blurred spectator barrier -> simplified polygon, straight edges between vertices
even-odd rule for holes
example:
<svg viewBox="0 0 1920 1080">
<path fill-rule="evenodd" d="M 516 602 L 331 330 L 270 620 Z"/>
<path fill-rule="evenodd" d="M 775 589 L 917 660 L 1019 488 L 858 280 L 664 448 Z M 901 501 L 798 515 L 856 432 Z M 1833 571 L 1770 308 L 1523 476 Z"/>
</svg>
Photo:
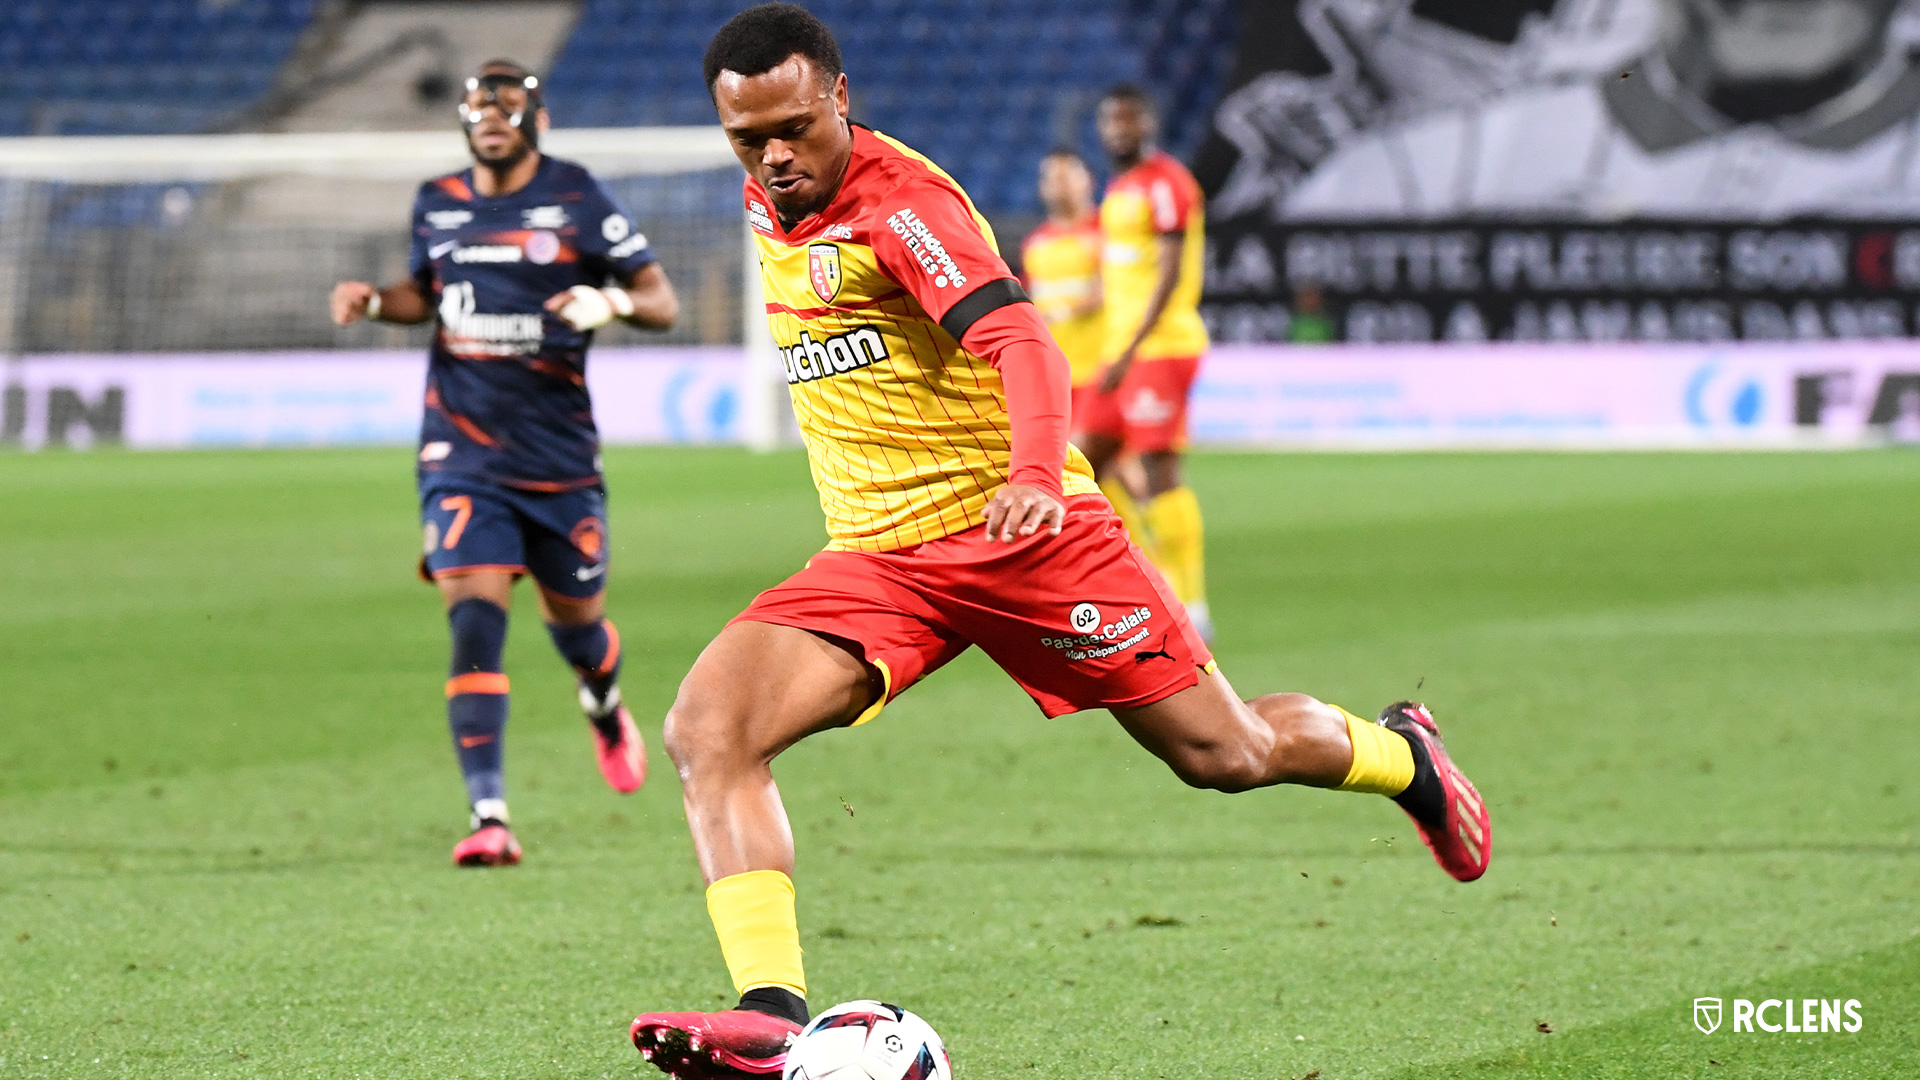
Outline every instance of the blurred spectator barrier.
<svg viewBox="0 0 1920 1080">
<path fill-rule="evenodd" d="M 1192 421 L 1195 442 L 1216 445 L 1325 450 L 1467 448 L 1530 449 L 1746 448 L 1765 449 L 1844 447 L 1920 439 L 1920 360 L 1906 347 L 1881 343 L 1827 343 L 1816 345 L 1709 346 L 1493 345 L 1444 349 L 1417 346 L 1221 347 L 1208 357 L 1195 393 Z M 0 442 L 31 448 L 122 444 L 138 448 L 408 444 L 417 433 L 425 363 L 420 351 L 28 356 L 0 370 Z M 778 373 L 777 357 L 749 361 L 738 347 L 612 348 L 593 353 L 588 377 L 603 438 L 610 444 L 699 444 L 755 441 L 749 398 Z"/>
<path fill-rule="evenodd" d="M 327 295 L 338 279 L 390 282 L 406 277 L 411 199 L 419 183 L 468 164 L 458 131 L 0 138 L 0 357 L 65 353 L 193 353 L 236 350 L 413 348 L 423 355 L 431 328 L 362 323 L 341 330 L 328 319 Z M 636 218 L 682 297 L 681 321 L 669 333 L 645 333 L 617 324 L 598 335 L 600 345 L 748 345 L 769 355 L 756 261 L 748 259 L 738 163 L 717 127 L 556 129 L 542 140 L 546 152 L 587 165 Z M 745 396 L 741 421 L 757 445 L 778 440 L 778 389 L 769 381 Z M 241 441 L 274 441 L 251 430 Z"/>
</svg>

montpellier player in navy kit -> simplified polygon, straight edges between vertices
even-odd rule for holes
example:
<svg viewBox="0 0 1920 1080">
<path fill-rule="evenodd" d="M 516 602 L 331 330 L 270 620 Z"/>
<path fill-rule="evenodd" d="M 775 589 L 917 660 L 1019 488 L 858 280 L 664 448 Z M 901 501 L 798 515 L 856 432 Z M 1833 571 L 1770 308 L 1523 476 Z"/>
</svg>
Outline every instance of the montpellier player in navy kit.
<svg viewBox="0 0 1920 1080">
<path fill-rule="evenodd" d="M 447 714 L 471 807 L 471 833 L 453 849 L 461 866 L 511 865 L 522 855 L 509 827 L 501 765 L 509 688 L 502 661 L 513 583 L 531 574 L 553 644 L 575 671 L 603 776 L 618 792 L 631 793 L 645 781 L 645 748 L 619 693 L 620 638 L 603 611 L 609 544 L 598 438 L 585 379 L 586 352 L 595 329 L 617 318 L 640 327 L 667 328 L 677 316 L 677 298 L 642 234 L 582 166 L 540 154 L 537 142 L 547 123 L 538 79 L 515 63 L 494 60 L 467 81 L 459 112 L 475 165 L 421 185 L 413 211 L 411 279 L 383 287 L 352 281 L 337 285 L 331 297 L 332 316 L 341 326 L 364 318 L 408 324 L 438 320 L 430 356 L 417 469 L 424 531 L 422 573 L 437 584 L 446 602 L 452 640 Z"/>
</svg>

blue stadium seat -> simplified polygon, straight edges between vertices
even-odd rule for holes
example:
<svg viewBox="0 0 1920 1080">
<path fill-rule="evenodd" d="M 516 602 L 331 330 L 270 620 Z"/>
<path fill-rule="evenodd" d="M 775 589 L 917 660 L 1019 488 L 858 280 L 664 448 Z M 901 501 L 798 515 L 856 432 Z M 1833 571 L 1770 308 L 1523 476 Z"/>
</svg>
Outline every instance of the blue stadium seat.
<svg viewBox="0 0 1920 1080">
<path fill-rule="evenodd" d="M 128 3 L 123 0 L 13 0 L 0 4 L 0 63 L 9 70 L 8 102 L 17 94 L 33 108 L 9 108 L 8 133 L 64 133 L 115 134 L 193 131 L 215 125 L 264 94 L 313 15 L 315 0 L 232 0 L 223 4 L 168 0 Z"/>
<path fill-rule="evenodd" d="M 1205 135 L 1212 108 L 1232 61 L 1234 0 L 815 0 L 807 5 L 833 27 L 844 49 L 856 98 L 856 118 L 909 143 L 955 172 L 983 208 L 996 211 L 1038 210 L 1032 182 L 1037 161 L 1057 139 L 1056 114 L 1075 122 L 1077 144 L 1099 164 L 1089 108 L 1092 95 L 1123 78 L 1145 82 L 1163 101 L 1168 147 L 1189 154 Z M 557 121 L 567 124 L 713 123 L 712 110 L 699 74 L 700 57 L 713 31 L 742 6 L 737 0 L 680 0 L 671 4 L 630 0 L 589 0 L 550 77 Z M 13 17 L 40 19 L 56 11 L 39 0 L 21 0 Z M 179 0 L 157 0 L 152 11 L 179 11 Z M 263 0 L 237 0 L 235 6 L 260 7 Z"/>
</svg>

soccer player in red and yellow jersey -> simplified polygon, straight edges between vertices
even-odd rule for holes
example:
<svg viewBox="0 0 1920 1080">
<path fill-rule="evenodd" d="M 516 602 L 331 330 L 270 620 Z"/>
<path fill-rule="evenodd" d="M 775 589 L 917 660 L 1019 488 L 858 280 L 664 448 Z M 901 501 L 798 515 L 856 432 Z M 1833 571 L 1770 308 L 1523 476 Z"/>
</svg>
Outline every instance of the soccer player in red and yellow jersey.
<svg viewBox="0 0 1920 1080">
<path fill-rule="evenodd" d="M 848 122 L 848 86 L 837 45 L 823 23 L 795 4 L 762 4 L 732 18 L 710 42 L 703 67 L 723 127 L 747 173 L 743 201 L 760 259 L 766 306 L 827 520 L 830 543 L 791 578 L 759 595 L 699 656 L 666 718 L 665 741 L 677 768 L 711 918 L 740 1003 L 730 1011 L 641 1014 L 630 1028 L 635 1046 L 677 1080 L 776 1075 L 808 1011 L 795 908 L 793 836 L 770 767 L 775 756 L 814 732 L 871 721 L 891 698 L 974 645 L 1020 682 L 1047 716 L 1101 707 L 1188 784 L 1231 791 L 1288 783 L 1388 794 L 1412 815 L 1446 870 L 1464 881 L 1480 876 L 1490 854 L 1487 816 L 1476 792 L 1448 760 L 1426 708 L 1401 701 L 1370 723 L 1300 693 L 1239 699 L 1177 602 L 1127 537 L 1081 456 L 1068 445 L 1069 365 L 997 252 L 990 227 L 947 173 L 895 140 Z"/>
<path fill-rule="evenodd" d="M 1101 251 L 1103 240 L 1093 195 L 1094 179 L 1084 160 L 1072 150 L 1061 148 L 1050 151 L 1041 163 L 1037 189 L 1048 218 L 1023 241 L 1022 262 L 1026 291 L 1068 361 L 1077 415 L 1083 398 L 1095 390 L 1103 365 L 1104 328 L 1101 292 Z"/>
<path fill-rule="evenodd" d="M 1124 512 L 1128 494 L 1111 473 L 1121 452 L 1138 453 L 1144 473 L 1147 502 L 1141 515 L 1154 559 L 1206 638 L 1212 636 L 1204 583 L 1204 533 L 1199 504 L 1180 473 L 1189 393 L 1209 338 L 1198 311 L 1203 274 L 1204 220 L 1202 195 L 1195 179 L 1176 159 L 1154 147 L 1158 118 L 1149 96 L 1137 87 L 1123 83 L 1102 96 L 1097 117 L 1099 135 L 1116 168 L 1101 205 L 1106 371 L 1084 417 L 1077 413 L 1078 440 L 1111 500 Z"/>
<path fill-rule="evenodd" d="M 1085 161 L 1073 150 L 1058 147 L 1041 160 L 1038 189 L 1048 217 L 1023 243 L 1022 258 L 1026 290 L 1068 361 L 1072 384 L 1072 416 L 1075 441 L 1082 441 L 1087 419 L 1098 410 L 1106 331 L 1101 296 L 1103 234 L 1094 197 L 1094 179 Z M 1136 544 L 1152 555 L 1147 543 L 1145 525 L 1121 475 L 1096 475 Z"/>
</svg>

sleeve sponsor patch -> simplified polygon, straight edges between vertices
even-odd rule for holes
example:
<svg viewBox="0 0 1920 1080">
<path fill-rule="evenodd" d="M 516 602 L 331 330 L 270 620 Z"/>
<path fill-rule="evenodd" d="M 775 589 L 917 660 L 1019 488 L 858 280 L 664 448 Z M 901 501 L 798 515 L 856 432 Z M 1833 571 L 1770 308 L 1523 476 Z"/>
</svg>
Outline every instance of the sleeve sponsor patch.
<svg viewBox="0 0 1920 1080">
<path fill-rule="evenodd" d="M 646 249 L 648 245 L 646 234 L 636 232 L 617 244 L 608 251 L 608 257 L 614 259 L 621 259 L 626 258 Z"/>
<path fill-rule="evenodd" d="M 1149 187 L 1149 197 L 1156 230 L 1162 232 L 1175 231 L 1183 226 L 1183 216 L 1171 182 L 1165 179 L 1156 179 Z"/>
<path fill-rule="evenodd" d="M 964 286 L 968 280 L 942 242 L 911 208 L 902 208 L 891 215 L 887 220 L 889 227 L 902 241 L 926 273 L 933 276 L 933 285 L 943 288 Z"/>
</svg>

